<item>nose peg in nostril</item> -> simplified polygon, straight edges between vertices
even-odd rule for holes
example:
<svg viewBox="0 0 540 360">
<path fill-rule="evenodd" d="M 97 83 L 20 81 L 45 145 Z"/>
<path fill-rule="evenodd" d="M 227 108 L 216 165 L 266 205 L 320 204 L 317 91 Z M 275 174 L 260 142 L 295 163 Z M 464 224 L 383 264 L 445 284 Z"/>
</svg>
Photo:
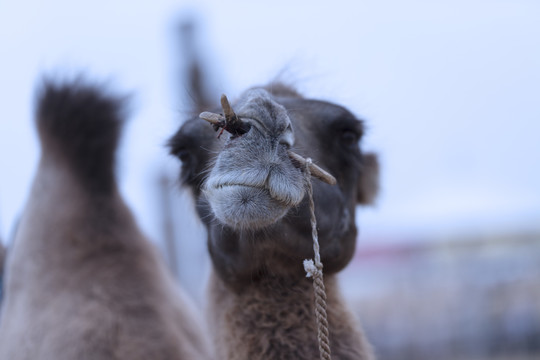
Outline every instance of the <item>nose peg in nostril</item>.
<svg viewBox="0 0 540 360">
<path fill-rule="evenodd" d="M 198 116 L 202 119 L 207 121 L 213 125 L 215 131 L 222 129 L 218 137 L 219 138 L 225 129 L 234 136 L 239 136 L 244 134 L 248 132 L 250 128 L 249 123 L 245 122 L 238 117 L 233 110 L 226 96 L 227 95 L 221 95 L 221 104 L 223 109 L 224 115 L 214 113 L 210 112 L 203 112 Z"/>
</svg>

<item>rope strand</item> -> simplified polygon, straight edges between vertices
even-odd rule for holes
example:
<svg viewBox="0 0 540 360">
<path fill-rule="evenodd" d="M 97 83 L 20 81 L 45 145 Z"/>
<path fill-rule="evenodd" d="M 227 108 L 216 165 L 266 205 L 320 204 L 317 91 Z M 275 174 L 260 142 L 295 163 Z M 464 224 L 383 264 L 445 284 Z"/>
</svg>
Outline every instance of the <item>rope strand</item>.
<svg viewBox="0 0 540 360">
<path fill-rule="evenodd" d="M 320 249 L 318 239 L 317 226 L 315 214 L 315 208 L 313 198 L 313 191 L 311 181 L 311 174 L 310 167 L 312 160 L 307 157 L 304 169 L 304 173 L 309 202 L 314 254 L 314 259 L 304 260 L 303 265 L 308 277 L 312 277 L 315 297 L 315 310 L 318 335 L 318 342 L 321 360 L 331 360 L 330 344 L 329 339 L 329 329 L 326 308 L 327 308 L 325 286 L 323 280 L 323 265 L 320 259 Z"/>
</svg>

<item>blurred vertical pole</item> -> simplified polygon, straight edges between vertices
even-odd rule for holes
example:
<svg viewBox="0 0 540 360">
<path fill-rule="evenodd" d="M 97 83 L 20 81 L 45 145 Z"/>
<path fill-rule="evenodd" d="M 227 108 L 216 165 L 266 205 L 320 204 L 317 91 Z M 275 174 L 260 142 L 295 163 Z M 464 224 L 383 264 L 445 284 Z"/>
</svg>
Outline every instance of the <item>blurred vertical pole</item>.
<svg viewBox="0 0 540 360">
<path fill-rule="evenodd" d="M 4 270 L 6 255 L 6 249 L 3 244 L 2 239 L 0 236 L 0 305 L 2 302 L 3 295 L 4 275 Z"/>
<path fill-rule="evenodd" d="M 175 194 L 170 190 L 176 182 L 177 170 L 172 176 L 170 171 L 163 169 L 156 183 L 159 187 L 159 196 L 161 216 L 161 224 L 167 261 L 176 278 L 181 285 L 194 299 L 202 300 L 204 292 L 204 278 L 209 262 L 206 246 L 206 239 L 205 230 L 195 213 L 193 204 L 189 193 L 180 191 Z M 183 14 L 174 28 L 174 44 L 175 48 L 174 73 L 172 77 L 175 81 L 177 108 L 181 109 L 181 113 L 195 116 L 201 112 L 217 105 L 219 97 L 210 79 L 213 78 L 202 60 L 199 50 L 208 47 L 201 46 L 196 29 L 196 17 L 192 14 Z"/>
<path fill-rule="evenodd" d="M 2 214 L 1 209 L 2 209 L 0 205 L 0 244 L 3 244 L 2 226 L 2 216 L 1 216 Z"/>
<path fill-rule="evenodd" d="M 3 241 L 2 230 L 1 225 L 0 228 L 0 304 L 2 303 L 3 293 L 3 286 L 4 280 L 3 282 L 4 276 L 3 278 L 4 272 L 4 266 L 6 253 Z M 1 217 L 0 219 L 0 226 L 1 224 Z"/>
<path fill-rule="evenodd" d="M 179 46 L 180 80 L 179 84 L 183 84 L 183 89 L 187 90 L 190 100 L 188 106 L 193 113 L 197 114 L 208 109 L 213 107 L 212 105 L 217 103 L 218 96 L 209 90 L 209 82 L 207 78 L 206 73 L 203 68 L 202 62 L 197 47 L 197 40 L 196 23 L 192 16 L 187 19 L 180 21 L 178 29 Z"/>
<path fill-rule="evenodd" d="M 161 208 L 163 232 L 166 250 L 166 258 L 172 271 L 177 278 L 179 276 L 178 269 L 179 271 L 178 265 L 175 230 L 173 220 L 171 198 L 169 193 L 170 183 L 169 179 L 166 174 L 162 173 L 159 179 L 159 189 L 161 201 Z"/>
</svg>

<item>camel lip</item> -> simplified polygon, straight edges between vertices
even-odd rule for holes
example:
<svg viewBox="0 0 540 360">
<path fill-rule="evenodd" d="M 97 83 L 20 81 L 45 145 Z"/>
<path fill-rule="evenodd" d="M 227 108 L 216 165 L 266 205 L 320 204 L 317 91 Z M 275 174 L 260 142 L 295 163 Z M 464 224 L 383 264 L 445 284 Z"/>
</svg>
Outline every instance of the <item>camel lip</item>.
<svg viewBox="0 0 540 360">
<path fill-rule="evenodd" d="M 211 187 L 214 189 L 218 189 L 217 190 L 225 188 L 235 187 L 246 188 L 251 188 L 259 190 L 267 190 L 267 188 L 263 186 L 241 183 L 225 183 L 221 184 L 217 184 Z"/>
<path fill-rule="evenodd" d="M 223 183 L 219 185 L 206 188 L 206 197 L 216 217 L 221 223 L 236 229 L 257 229 L 266 227 L 276 222 L 276 219 L 281 219 L 291 207 L 287 204 L 271 195 L 270 191 L 265 187 L 242 183 Z"/>
<path fill-rule="evenodd" d="M 269 189 L 265 186 L 251 184 L 241 183 L 224 183 L 220 184 L 217 184 L 207 188 L 207 191 L 218 193 L 222 191 L 234 191 L 232 192 L 252 191 L 260 194 L 270 199 L 276 203 L 274 204 L 279 204 L 284 207 L 291 207 L 289 203 L 284 201 L 281 199 L 272 195 Z"/>
</svg>

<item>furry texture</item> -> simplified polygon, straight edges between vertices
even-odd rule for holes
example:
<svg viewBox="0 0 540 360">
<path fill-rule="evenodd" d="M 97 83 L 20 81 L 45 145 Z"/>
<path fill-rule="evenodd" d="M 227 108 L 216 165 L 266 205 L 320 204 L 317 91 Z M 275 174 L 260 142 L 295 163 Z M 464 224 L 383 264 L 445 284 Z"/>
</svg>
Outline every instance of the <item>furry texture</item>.
<svg viewBox="0 0 540 360">
<path fill-rule="evenodd" d="M 270 359 L 319 359 L 317 332 L 313 307 L 313 287 L 310 279 L 290 279 L 266 277 L 252 286 L 246 286 L 241 293 L 231 297 L 230 291 L 222 281 L 215 277 L 210 282 L 210 299 L 213 306 L 209 315 L 217 325 L 213 328 L 218 358 L 224 359 L 251 359 L 255 360 Z M 328 295 L 328 320 L 331 325 L 330 340 L 332 347 L 332 359 L 373 359 L 371 347 L 365 339 L 352 313 L 348 310 L 340 296 L 334 275 L 324 279 Z"/>
<path fill-rule="evenodd" d="M 217 140 L 211 126 L 198 119 L 188 120 L 170 140 L 171 153 L 183 160 L 181 178 L 194 194 L 198 213 L 208 230 L 208 246 L 214 270 L 210 288 L 210 319 L 213 324 L 218 357 L 224 359 L 318 359 L 316 328 L 313 310 L 313 288 L 310 280 L 305 278 L 302 261 L 313 256 L 308 200 L 304 196 L 302 174 L 293 165 L 287 155 L 289 149 L 312 160 L 337 178 L 337 185 L 332 186 L 313 179 L 314 197 L 326 286 L 328 290 L 328 308 L 333 359 L 373 359 L 371 350 L 338 293 L 335 276 L 350 260 L 354 252 L 357 231 L 354 219 L 356 205 L 374 199 L 377 188 L 371 179 L 376 179 L 377 165 L 375 155 L 362 153 L 359 144 L 364 132 L 363 124 L 346 109 L 331 103 L 303 98 L 294 90 L 278 83 L 265 88 L 248 90 L 233 107 L 242 120 L 250 124 L 250 130 L 243 134 Z"/>
<path fill-rule="evenodd" d="M 275 102 L 265 90 L 255 89 L 247 93 L 239 107 L 238 116 L 249 120 L 250 130 L 236 139 L 231 140 L 230 145 L 222 149 L 204 185 L 205 197 L 209 199 L 213 214 L 222 222 L 237 229 L 260 229 L 272 224 L 283 217 L 291 207 L 298 205 L 304 196 L 301 171 L 288 162 L 287 148 L 291 146 L 294 140 L 290 121 L 284 108 Z"/>
<path fill-rule="evenodd" d="M 6 297 L 2 307 L 2 320 L 0 326 L 0 360 L 6 360 L 141 359 L 210 359 L 210 349 L 204 340 L 200 326 L 188 301 L 179 290 L 153 247 L 141 233 L 132 215 L 119 194 L 114 177 L 114 154 L 121 129 L 123 108 L 117 97 L 110 97 L 101 88 L 78 81 L 59 84 L 48 81 L 40 93 L 36 120 L 42 143 L 42 154 L 26 207 L 8 260 L 6 276 Z"/>
<path fill-rule="evenodd" d="M 60 161 L 64 161 L 78 181 L 89 190 L 93 192 L 112 192 L 115 186 L 114 170 L 115 150 L 117 146 L 124 121 L 125 105 L 125 97 L 121 97 L 110 95 L 102 88 L 79 79 L 71 83 L 58 83 L 50 79 L 45 79 L 38 91 L 37 102 L 36 120 L 43 151 L 52 154 Z"/>
</svg>

